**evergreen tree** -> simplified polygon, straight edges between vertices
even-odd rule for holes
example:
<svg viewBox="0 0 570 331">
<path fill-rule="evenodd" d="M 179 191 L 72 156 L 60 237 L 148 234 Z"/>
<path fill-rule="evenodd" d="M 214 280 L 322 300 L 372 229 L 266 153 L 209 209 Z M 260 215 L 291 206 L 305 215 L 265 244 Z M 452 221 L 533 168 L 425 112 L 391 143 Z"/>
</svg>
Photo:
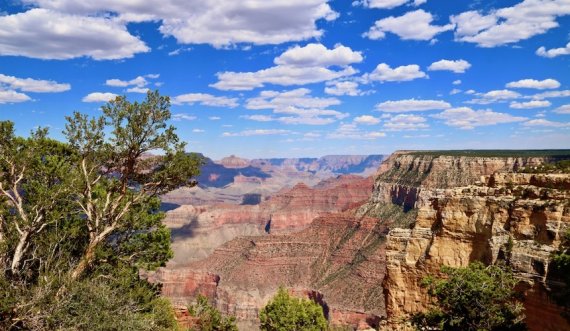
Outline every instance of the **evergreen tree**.
<svg viewBox="0 0 570 331">
<path fill-rule="evenodd" d="M 124 96 L 105 104 L 102 117 L 93 118 L 77 113 L 67 119 L 65 134 L 67 142 L 59 142 L 48 138 L 48 129 L 39 129 L 26 138 L 16 137 L 12 122 L 0 122 L 0 267 L 0 329 L 44 329 L 157 330 L 175 328 L 175 321 L 169 304 L 159 297 L 159 288 L 138 277 L 140 269 L 152 270 L 163 265 L 172 256 L 169 230 L 160 222 L 165 215 L 160 210 L 159 195 L 177 187 L 194 185 L 202 160 L 196 155 L 186 153 L 172 126 L 166 125 L 170 117 L 170 100 L 156 92 L 149 92 L 143 102 L 128 102 Z M 97 326 L 88 322 L 97 320 Z"/>
<path fill-rule="evenodd" d="M 564 307 L 563 316 L 569 320 L 570 320 L 570 227 L 564 234 L 559 250 L 554 255 L 552 260 L 549 274 L 549 278 L 553 278 L 561 282 L 563 286 L 558 286 L 551 291 L 551 296 L 555 299 L 558 304 Z"/>
<path fill-rule="evenodd" d="M 223 317 L 219 311 L 216 308 L 209 304 L 207 298 L 201 295 L 198 295 L 196 303 L 188 307 L 189 312 L 195 319 L 195 324 L 192 330 L 205 331 L 238 331 L 236 324 L 235 317 Z"/>
<path fill-rule="evenodd" d="M 322 307 L 318 304 L 311 300 L 292 297 L 288 293 L 284 288 L 280 287 L 277 293 L 269 303 L 261 310 L 259 315 L 261 323 L 260 328 L 264 331 L 291 331 L 300 330 L 315 331 L 327 329 L 327 323 Z"/>
<path fill-rule="evenodd" d="M 503 267 L 494 265 L 486 266 L 479 262 L 474 262 L 465 268 L 457 268 L 443 267 L 442 271 L 445 276 L 442 280 L 429 277 L 425 279 L 423 285 L 428 286 L 428 293 L 436 299 L 433 303 L 433 307 L 428 312 L 417 314 L 412 318 L 412 323 L 420 329 L 439 330 L 473 331 L 526 330 L 522 304 L 517 301 L 517 293 L 513 290 L 517 282 L 510 270 Z"/>
</svg>

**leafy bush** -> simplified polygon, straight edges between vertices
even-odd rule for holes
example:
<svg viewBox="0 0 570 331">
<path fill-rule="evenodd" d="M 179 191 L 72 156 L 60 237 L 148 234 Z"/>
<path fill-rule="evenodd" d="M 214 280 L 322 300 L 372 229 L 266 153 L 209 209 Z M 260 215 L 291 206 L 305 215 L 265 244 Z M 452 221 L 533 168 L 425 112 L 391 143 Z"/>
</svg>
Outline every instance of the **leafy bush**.
<svg viewBox="0 0 570 331">
<path fill-rule="evenodd" d="M 522 304 L 517 301 L 517 293 L 513 290 L 517 282 L 510 270 L 503 267 L 494 265 L 486 266 L 479 262 L 475 262 L 464 268 L 457 268 L 443 267 L 442 272 L 447 276 L 443 279 L 435 279 L 431 276 L 424 279 L 423 285 L 428 287 L 428 292 L 435 300 L 431 309 L 424 313 L 415 314 L 412 318 L 412 322 L 418 329 L 467 331 L 526 330 Z"/>
<path fill-rule="evenodd" d="M 563 315 L 570 321 L 570 227 L 565 233 L 559 251 L 553 255 L 549 276 L 558 279 L 564 284 L 561 288 L 557 288 L 552 291 L 551 296 L 555 299 L 557 303 L 565 308 Z"/>
<path fill-rule="evenodd" d="M 322 307 L 318 304 L 311 300 L 297 298 L 290 296 L 286 290 L 281 287 L 273 298 L 260 312 L 261 330 L 268 331 L 288 331 L 301 330 L 314 331 L 327 329 L 327 320 L 325 319 Z"/>
<path fill-rule="evenodd" d="M 205 331 L 237 331 L 238 329 L 236 325 L 235 317 L 223 317 L 219 311 L 216 308 L 209 304 L 207 298 L 202 295 L 198 296 L 196 304 L 189 306 L 188 308 L 190 315 L 196 318 L 194 330 Z"/>
</svg>

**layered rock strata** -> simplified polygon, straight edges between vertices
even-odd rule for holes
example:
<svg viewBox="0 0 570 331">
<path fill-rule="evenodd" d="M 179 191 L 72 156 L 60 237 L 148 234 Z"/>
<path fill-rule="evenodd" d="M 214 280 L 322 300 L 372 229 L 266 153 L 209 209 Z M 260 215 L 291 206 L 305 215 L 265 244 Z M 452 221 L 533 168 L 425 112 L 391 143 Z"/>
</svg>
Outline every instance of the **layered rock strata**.
<svg viewBox="0 0 570 331">
<path fill-rule="evenodd" d="M 255 329 L 258 324 L 258 312 L 276 292 L 279 286 L 284 286 L 310 297 L 318 298 L 332 322 L 357 326 L 378 326 L 380 319 L 385 317 L 382 282 L 384 277 L 385 256 L 383 242 L 387 228 L 378 219 L 365 217 L 356 218 L 352 212 L 317 218 L 307 229 L 294 234 L 248 237 L 241 237 L 228 242 L 217 249 L 208 258 L 191 264 L 185 268 L 173 269 L 163 269 L 151 276 L 151 280 L 163 283 L 163 293 L 176 304 L 184 304 L 191 301 L 198 294 L 206 295 L 223 313 L 235 315 L 245 330 Z"/>
<path fill-rule="evenodd" d="M 570 225 L 570 175 L 544 174 L 495 173 L 482 179 L 481 184 L 455 188 L 424 191 L 424 198 L 419 206 L 416 219 L 410 228 L 392 228 L 388 235 L 386 247 L 387 275 L 384 282 L 388 314 L 393 323 L 389 326 L 394 329 L 394 323 L 415 312 L 426 310 L 429 300 L 420 284 L 424 276 L 438 274 L 441 266 L 463 267 L 476 260 L 493 263 L 500 259 L 511 265 L 521 281 L 520 287 L 528 292 L 525 304 L 528 325 L 531 330 L 569 330 L 570 324 L 560 315 L 561 309 L 548 299 L 547 289 L 551 287 L 548 270 L 551 254 L 557 250 L 562 234 Z"/>
<path fill-rule="evenodd" d="M 364 178 L 352 175 L 345 175 L 324 181 L 312 188 L 304 184 L 298 184 L 291 189 L 286 189 L 267 200 L 255 205 L 241 205 L 223 204 L 212 206 L 199 206 L 183 205 L 173 210 L 168 212 L 164 222 L 172 230 L 174 258 L 170 263 L 170 267 L 179 267 L 199 259 L 207 257 L 215 248 L 232 239 L 241 236 L 246 236 L 293 232 L 303 229 L 309 225 L 315 218 L 326 214 L 344 211 L 362 203 L 368 199 L 372 190 L 373 181 L 372 177 Z"/>
</svg>

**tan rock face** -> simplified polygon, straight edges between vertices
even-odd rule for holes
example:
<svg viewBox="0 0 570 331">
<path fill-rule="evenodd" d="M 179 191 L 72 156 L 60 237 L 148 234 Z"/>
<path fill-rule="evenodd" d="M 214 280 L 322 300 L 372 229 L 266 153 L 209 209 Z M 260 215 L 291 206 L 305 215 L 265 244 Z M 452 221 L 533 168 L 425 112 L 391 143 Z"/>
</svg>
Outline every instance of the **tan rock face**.
<svg viewBox="0 0 570 331">
<path fill-rule="evenodd" d="M 562 234 L 570 225 L 570 175 L 542 175 L 499 173 L 484 178 L 484 184 L 448 189 L 423 190 L 424 198 L 420 204 L 416 221 L 412 229 L 392 229 L 387 237 L 387 274 L 385 282 L 388 315 L 392 320 L 426 309 L 428 301 L 424 291 L 419 285 L 424 276 L 438 273 L 441 265 L 463 267 L 476 260 L 492 263 L 499 259 L 507 260 L 527 287 L 528 297 L 525 302 L 527 322 L 531 330 L 557 330 L 570 329 L 570 325 L 560 315 L 560 309 L 550 302 L 544 289 L 549 287 L 548 269 L 551 253 L 557 249 Z M 550 321 L 540 323 L 540 316 L 550 316 Z M 508 241 L 512 241 L 512 248 L 508 248 Z"/>
</svg>

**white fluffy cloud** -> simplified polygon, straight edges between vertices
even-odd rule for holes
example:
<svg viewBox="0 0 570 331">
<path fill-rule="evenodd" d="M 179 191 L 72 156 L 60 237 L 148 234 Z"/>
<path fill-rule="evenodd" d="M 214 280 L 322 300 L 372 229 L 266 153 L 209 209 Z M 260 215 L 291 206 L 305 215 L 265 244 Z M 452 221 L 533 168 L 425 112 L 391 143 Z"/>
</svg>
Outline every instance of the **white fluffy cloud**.
<svg viewBox="0 0 570 331">
<path fill-rule="evenodd" d="M 354 122 L 357 124 L 372 125 L 379 124 L 381 120 L 373 116 L 367 115 L 363 115 L 355 118 L 354 117 Z"/>
<path fill-rule="evenodd" d="M 468 61 L 462 59 L 458 60 L 449 60 L 443 59 L 433 63 L 428 67 L 428 70 L 433 71 L 451 71 L 455 73 L 463 73 L 472 66 Z"/>
<path fill-rule="evenodd" d="M 466 42 L 475 43 L 479 46 L 484 47 L 494 47 L 506 44 L 513 43 L 530 38 L 538 34 L 542 34 L 551 29 L 559 26 L 556 20 L 558 16 L 561 16 L 570 14 L 570 3 L 566 0 L 524 0 L 516 5 L 492 11 L 488 14 L 483 14 L 477 11 L 468 11 L 451 17 L 451 22 L 457 25 L 455 36 L 457 40 Z"/>
<path fill-rule="evenodd" d="M 459 85 L 463 82 L 460 80 L 456 80 L 451 83 L 454 85 Z"/>
<path fill-rule="evenodd" d="M 359 83 L 352 81 L 334 81 L 330 82 L 327 82 L 324 92 L 328 94 L 340 96 L 344 95 L 355 96 L 361 95 L 363 92 L 359 90 Z"/>
<path fill-rule="evenodd" d="M 303 47 L 295 47 L 286 51 L 281 55 L 275 59 L 276 66 L 253 72 L 223 72 L 217 73 L 218 82 L 211 85 L 211 86 L 221 90 L 250 90 L 258 87 L 262 87 L 266 84 L 272 84 L 288 86 L 293 85 L 301 85 L 332 80 L 355 74 L 356 70 L 349 66 L 349 64 L 361 62 L 363 59 L 360 52 L 353 51 L 349 48 L 338 44 L 334 49 L 328 49 L 322 45 L 318 44 L 310 44 Z M 332 66 L 341 66 L 341 70 L 335 70 L 328 68 Z M 317 53 L 311 54 L 314 50 Z"/>
<path fill-rule="evenodd" d="M 401 39 L 408 40 L 430 40 L 437 34 L 453 29 L 453 24 L 448 24 L 443 26 L 431 25 L 434 19 L 432 14 L 420 9 L 415 11 L 410 12 L 398 17 L 391 16 L 377 21 L 375 23 L 364 36 L 374 40 L 385 38 L 386 31 L 398 35 Z"/>
<path fill-rule="evenodd" d="M 363 0 L 363 1 L 359 3 L 368 8 L 389 9 L 394 8 L 402 5 L 408 2 L 408 0 Z"/>
<path fill-rule="evenodd" d="M 47 93 L 51 93 L 62 92 L 70 90 L 71 88 L 70 84 L 58 83 L 54 81 L 48 80 L 38 80 L 30 78 L 17 78 L 17 77 L 0 74 L 0 86 L 4 86 L 8 89 L 18 90 L 26 92 Z"/>
<path fill-rule="evenodd" d="M 509 107 L 515 109 L 528 109 L 539 108 L 543 108 L 551 106 L 551 104 L 549 101 L 541 100 L 531 100 L 533 101 L 523 102 L 511 102 Z"/>
<path fill-rule="evenodd" d="M 425 118 L 417 115 L 399 114 L 399 115 L 387 117 L 387 119 L 384 125 L 384 128 L 389 131 L 412 131 L 428 129 L 429 127 Z"/>
<path fill-rule="evenodd" d="M 17 103 L 21 102 L 30 101 L 31 99 L 30 97 L 25 94 L 21 93 L 11 90 L 2 90 L 0 87 L 0 104 L 11 103 Z"/>
<path fill-rule="evenodd" d="M 382 63 L 377 66 L 373 72 L 364 76 L 365 80 L 374 81 L 378 81 L 382 82 L 387 81 L 410 81 L 415 79 L 428 77 L 425 72 L 421 71 L 419 66 L 415 64 L 411 65 L 400 66 L 395 68 L 391 68 L 388 64 Z"/>
<path fill-rule="evenodd" d="M 535 126 L 550 127 L 561 128 L 565 128 L 570 127 L 570 123 L 557 122 L 544 119 L 532 119 L 522 124 L 525 126 L 531 127 Z"/>
<path fill-rule="evenodd" d="M 563 105 L 559 107 L 552 111 L 559 114 L 570 114 L 570 104 L 566 104 L 568 105 Z"/>
<path fill-rule="evenodd" d="M 555 98 L 570 97 L 570 90 L 560 90 L 558 91 L 551 91 L 539 93 L 531 96 L 532 99 L 536 99 L 540 100 L 550 98 Z"/>
<path fill-rule="evenodd" d="M 232 98 L 215 96 L 210 94 L 200 93 L 189 93 L 176 96 L 172 98 L 172 103 L 178 105 L 182 105 L 184 104 L 189 105 L 198 104 L 206 106 L 234 108 L 239 106 L 237 98 Z"/>
<path fill-rule="evenodd" d="M 407 100 L 387 101 L 383 102 L 376 105 L 375 108 L 380 111 L 387 112 L 411 112 L 416 111 L 439 110 L 446 109 L 452 106 L 447 102 L 439 100 L 428 100 L 406 99 Z"/>
<path fill-rule="evenodd" d="M 341 45 L 337 45 L 332 49 L 327 49 L 324 45 L 312 43 L 302 47 L 298 45 L 287 50 L 274 60 L 274 63 L 278 65 L 302 67 L 318 67 L 341 66 L 346 66 L 355 63 L 362 62 L 363 58 L 361 52 L 355 51 L 348 47 Z"/>
<path fill-rule="evenodd" d="M 44 59 L 69 59 L 86 56 L 98 60 L 107 60 L 129 58 L 138 53 L 148 52 L 150 49 L 140 40 L 128 32 L 126 26 L 111 19 L 102 17 L 81 16 L 59 12 L 47 9 L 36 8 L 22 13 L 0 16 L 0 55 L 10 55 Z"/>
<path fill-rule="evenodd" d="M 570 42 L 568 43 L 567 43 L 565 47 L 546 50 L 546 48 L 545 47 L 541 47 L 537 49 L 536 54 L 543 57 L 552 58 L 559 56 L 566 55 L 570 55 Z"/>
<path fill-rule="evenodd" d="M 262 109 L 280 109 L 289 107 L 310 108 L 325 108 L 331 106 L 340 104 L 340 100 L 333 98 L 321 98 L 310 96 L 310 90 L 305 88 L 300 88 L 283 92 L 273 91 L 261 91 L 258 97 L 248 99 L 246 105 L 246 109 L 253 109 L 257 110 Z"/>
<path fill-rule="evenodd" d="M 274 1 L 254 0 L 245 2 L 230 0 L 207 1 L 195 0 L 163 0 L 129 1 L 107 0 L 100 1 L 52 0 L 24 0 L 29 3 L 62 12 L 93 16 L 111 12 L 117 14 L 116 21 L 127 22 L 160 21 L 159 31 L 165 36 L 172 36 L 181 44 L 209 44 L 219 48 L 238 43 L 275 44 L 291 41 L 299 41 L 319 37 L 324 33 L 315 24 L 320 20 L 335 20 L 339 15 L 331 9 L 326 0 L 278 0 Z"/>
<path fill-rule="evenodd" d="M 258 115 L 246 116 L 247 119 L 258 121 L 278 121 L 287 124 L 295 124 L 320 125 L 329 124 L 341 119 L 346 118 L 348 114 L 327 108 L 341 103 L 339 99 L 333 98 L 321 98 L 310 96 L 310 90 L 305 88 L 300 88 L 284 92 L 270 91 L 263 91 L 256 97 L 248 99 L 245 106 L 248 109 L 257 110 L 270 109 L 273 113 L 280 116 L 276 117 L 263 115 Z"/>
<path fill-rule="evenodd" d="M 507 113 L 503 113 L 495 112 L 489 109 L 485 110 L 474 110 L 468 107 L 461 107 L 457 108 L 448 109 L 438 114 L 431 116 L 435 118 L 444 120 L 445 124 L 463 129 L 472 129 L 476 127 L 524 121 L 526 118 L 511 115 Z"/>
<path fill-rule="evenodd" d="M 117 87 L 127 87 L 126 92 L 135 93 L 147 93 L 148 88 L 146 87 L 149 83 L 148 79 L 156 79 L 161 76 L 158 74 L 149 74 L 142 76 L 138 76 L 135 78 L 127 81 L 119 79 L 108 79 L 105 84 L 108 86 Z"/>
<path fill-rule="evenodd" d="M 112 93 L 110 93 L 94 92 L 89 94 L 82 99 L 83 102 L 107 102 L 114 99 L 119 95 Z"/>
<path fill-rule="evenodd" d="M 233 133 L 229 132 L 225 132 L 221 135 L 225 137 L 246 136 L 257 136 L 278 135 L 286 135 L 292 133 L 290 130 L 274 129 L 256 129 L 254 130 L 246 130 L 239 132 Z"/>
<path fill-rule="evenodd" d="M 172 120 L 177 122 L 185 120 L 187 121 L 191 121 L 197 119 L 197 117 L 195 116 L 183 113 L 172 114 Z"/>
<path fill-rule="evenodd" d="M 504 89 L 502 90 L 494 90 L 484 93 L 474 93 L 479 97 L 466 102 L 472 104 L 487 104 L 506 101 L 507 100 L 516 99 L 522 97 L 520 93 L 513 91 Z"/>
<path fill-rule="evenodd" d="M 524 79 L 517 81 L 506 84 L 506 88 L 517 88 L 540 89 L 554 89 L 559 88 L 561 84 L 557 80 L 551 79 L 546 79 L 541 81 L 533 79 Z"/>
<path fill-rule="evenodd" d="M 348 124 L 342 124 L 334 131 L 328 134 L 326 138 L 333 139 L 347 139 L 368 140 L 372 140 L 384 137 L 387 135 L 383 132 L 377 131 L 365 131 L 358 128 L 357 124 L 353 123 Z"/>
</svg>

